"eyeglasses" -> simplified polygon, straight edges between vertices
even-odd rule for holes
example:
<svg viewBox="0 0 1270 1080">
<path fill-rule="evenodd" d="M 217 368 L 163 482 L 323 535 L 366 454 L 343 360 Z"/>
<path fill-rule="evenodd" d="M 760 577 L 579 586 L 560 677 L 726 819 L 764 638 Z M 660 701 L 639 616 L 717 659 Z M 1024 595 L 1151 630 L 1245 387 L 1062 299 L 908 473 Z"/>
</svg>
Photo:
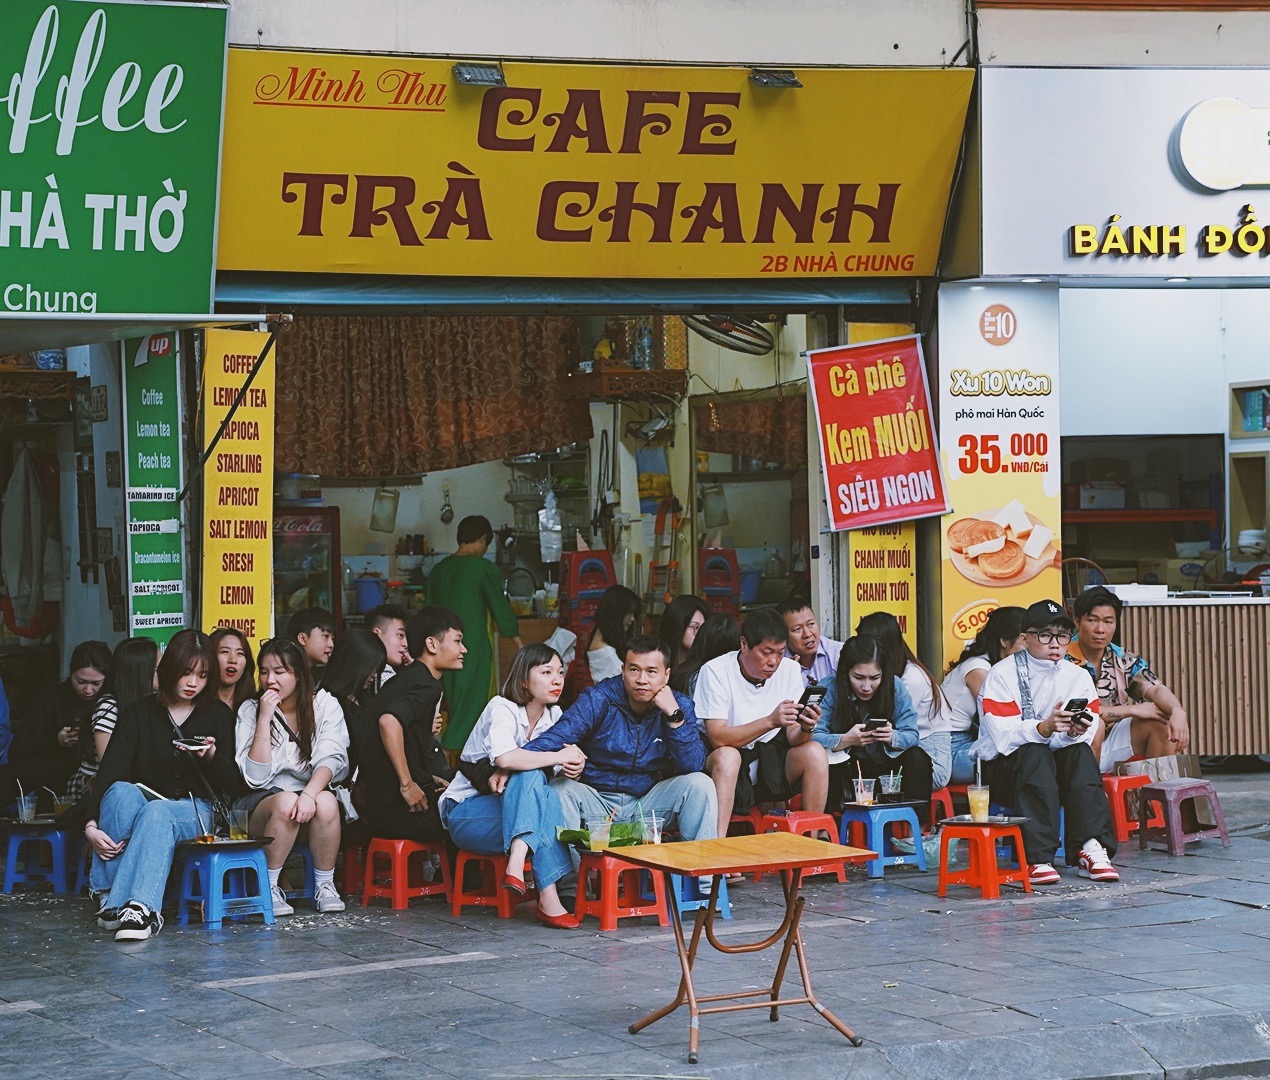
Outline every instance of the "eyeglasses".
<svg viewBox="0 0 1270 1080">
<path fill-rule="evenodd" d="M 1041 631 L 1026 631 L 1036 638 L 1038 642 L 1045 644 L 1056 643 L 1062 645 L 1069 644 L 1073 638 L 1073 634 L 1066 631 L 1054 631 L 1045 630 Z"/>
</svg>

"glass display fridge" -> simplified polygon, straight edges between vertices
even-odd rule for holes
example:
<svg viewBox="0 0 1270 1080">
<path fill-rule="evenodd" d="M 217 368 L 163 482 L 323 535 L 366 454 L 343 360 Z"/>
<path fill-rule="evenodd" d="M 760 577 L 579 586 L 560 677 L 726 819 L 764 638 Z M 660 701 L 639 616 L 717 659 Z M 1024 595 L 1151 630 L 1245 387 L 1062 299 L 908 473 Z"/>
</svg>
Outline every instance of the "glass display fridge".
<svg viewBox="0 0 1270 1080">
<path fill-rule="evenodd" d="M 342 625 L 343 581 L 339 541 L 340 529 L 338 506 L 308 508 L 278 508 L 274 516 L 274 573 L 275 633 L 285 633 L 286 620 L 293 613 L 305 607 L 321 607 L 333 613 L 337 624 Z"/>
</svg>

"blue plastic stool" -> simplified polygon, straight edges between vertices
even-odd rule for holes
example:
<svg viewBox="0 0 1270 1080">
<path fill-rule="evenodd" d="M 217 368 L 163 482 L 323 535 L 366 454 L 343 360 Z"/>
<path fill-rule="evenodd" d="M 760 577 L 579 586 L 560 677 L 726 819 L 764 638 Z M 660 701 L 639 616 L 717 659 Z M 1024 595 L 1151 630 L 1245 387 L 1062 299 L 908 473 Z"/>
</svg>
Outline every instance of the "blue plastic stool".
<svg viewBox="0 0 1270 1080">
<path fill-rule="evenodd" d="M 47 881 L 52 884 L 54 894 L 65 894 L 69 892 L 67 867 L 68 863 L 68 831 L 49 824 L 14 823 L 10 828 L 5 861 L 5 872 L 2 893 L 13 893 L 15 884 L 20 883 L 30 885 Z M 47 869 L 41 866 L 39 857 L 44 845 L 48 845 L 51 863 Z"/>
<path fill-rule="evenodd" d="M 849 826 L 852 822 L 863 824 L 866 831 L 865 847 L 878 852 L 878 857 L 866 863 L 869 878 L 882 878 L 887 866 L 904 865 L 916 865 L 923 873 L 928 870 L 923 846 L 921 827 L 915 810 L 911 807 L 879 804 L 869 807 L 844 807 L 840 824 L 840 843 L 847 846 L 849 838 Z M 914 840 L 914 853 L 897 852 L 890 842 L 888 827 L 898 823 L 904 823 L 910 826 Z"/>
<path fill-rule="evenodd" d="M 697 877 L 678 875 L 672 875 L 673 893 L 668 899 L 675 903 L 680 913 L 699 910 L 707 907 L 709 902 L 709 890 L 701 885 Z M 732 918 L 726 878 L 721 878 L 717 906 L 720 917 L 727 920 Z M 644 899 L 651 902 L 654 898 L 651 880 L 651 871 L 645 871 L 641 876 L 641 889 Z"/>
<path fill-rule="evenodd" d="M 284 896 L 288 901 L 299 899 L 312 902 L 316 892 L 315 864 L 310 847 L 307 843 L 297 839 L 293 845 L 288 860 L 296 856 L 303 861 L 304 882 L 301 888 L 284 890 Z M 292 880 L 288 875 L 288 881 Z"/>
<path fill-rule="evenodd" d="M 238 847 L 228 850 L 218 850 L 212 845 L 182 844 L 177 848 L 183 859 L 180 897 L 178 903 L 178 925 L 188 925 L 191 907 L 203 905 L 203 924 L 211 929 L 220 929 L 224 918 L 237 918 L 260 913 L 267 925 L 275 922 L 266 861 L 263 847 Z"/>
</svg>

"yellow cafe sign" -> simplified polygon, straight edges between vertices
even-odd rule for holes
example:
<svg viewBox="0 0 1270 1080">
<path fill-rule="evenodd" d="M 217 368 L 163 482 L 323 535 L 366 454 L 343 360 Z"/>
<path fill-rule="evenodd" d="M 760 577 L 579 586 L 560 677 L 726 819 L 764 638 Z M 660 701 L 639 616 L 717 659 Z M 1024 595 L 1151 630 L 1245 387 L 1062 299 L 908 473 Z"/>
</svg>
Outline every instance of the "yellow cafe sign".
<svg viewBox="0 0 1270 1080">
<path fill-rule="evenodd" d="M 505 63 L 505 87 L 459 86 L 452 77 L 452 60 L 231 49 L 229 57 L 218 266 L 219 270 L 468 276 L 657 278 L 920 276 L 934 273 L 974 73 L 964 69 L 798 70 L 801 89 L 755 86 L 745 68 L 632 67 Z"/>
</svg>

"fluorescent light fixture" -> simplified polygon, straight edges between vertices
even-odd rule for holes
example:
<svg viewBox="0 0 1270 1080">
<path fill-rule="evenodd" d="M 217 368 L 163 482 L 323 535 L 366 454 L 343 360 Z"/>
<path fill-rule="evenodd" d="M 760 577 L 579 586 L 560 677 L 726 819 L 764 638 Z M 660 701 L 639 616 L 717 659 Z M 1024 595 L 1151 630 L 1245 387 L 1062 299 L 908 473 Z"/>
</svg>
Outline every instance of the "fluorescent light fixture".
<svg viewBox="0 0 1270 1080">
<path fill-rule="evenodd" d="M 453 74 L 456 82 L 462 85 L 467 85 L 493 87 L 506 87 L 506 81 L 500 64 L 474 63 L 463 62 L 453 65 Z"/>
<path fill-rule="evenodd" d="M 751 69 L 750 80 L 757 86 L 772 88 L 800 88 L 804 85 L 798 79 L 794 71 L 790 69 L 766 69 L 757 68 Z"/>
<path fill-rule="evenodd" d="M 1020 283 L 1040 283 L 1044 279 L 1037 277 L 1024 277 L 1020 279 Z"/>
<path fill-rule="evenodd" d="M 1166 283 L 1187 283 L 1190 279 L 1186 277 L 1169 277 L 1165 279 Z"/>
</svg>

